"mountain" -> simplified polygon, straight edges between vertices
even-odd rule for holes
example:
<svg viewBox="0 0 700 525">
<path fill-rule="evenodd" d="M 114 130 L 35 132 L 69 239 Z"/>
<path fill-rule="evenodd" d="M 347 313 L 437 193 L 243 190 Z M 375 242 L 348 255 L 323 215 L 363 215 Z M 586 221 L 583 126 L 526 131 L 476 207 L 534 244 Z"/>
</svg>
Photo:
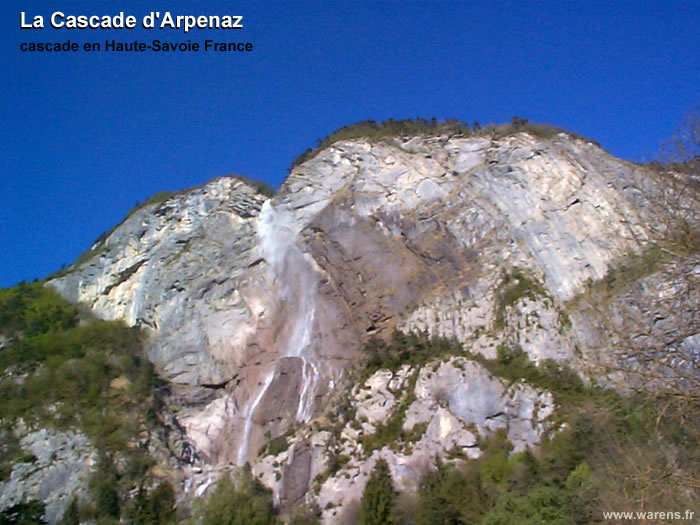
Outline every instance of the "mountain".
<svg viewBox="0 0 700 525">
<path fill-rule="evenodd" d="M 685 448 L 697 436 L 700 341 L 697 174 L 618 160 L 594 143 L 555 129 L 518 125 L 475 132 L 435 127 L 430 133 L 338 137 L 305 154 L 272 198 L 242 177 L 221 177 L 193 190 L 156 197 L 131 213 L 69 268 L 46 280 L 45 294 L 54 290 L 78 308 L 66 330 L 113 320 L 124 330 L 137 330 L 144 354 L 152 377 L 143 393 L 151 423 L 141 423 L 127 447 L 141 447 L 150 461 L 144 473 L 130 477 L 131 491 L 110 496 L 125 507 L 139 490 L 151 494 L 167 480 L 180 509 L 188 509 L 193 499 L 214 492 L 217 481 L 248 463 L 255 479 L 271 490 L 274 504 L 286 517 L 316 506 L 324 523 L 369 522 L 363 490 L 379 470 L 392 479 L 408 524 L 425 514 L 429 476 L 466 475 L 470 465 L 478 465 L 483 506 L 457 510 L 487 521 L 506 504 L 498 498 L 528 456 L 543 464 L 554 446 L 584 423 L 574 417 L 590 409 L 594 428 L 612 401 L 633 411 L 641 395 L 661 419 L 678 416 L 676 402 L 687 403 L 685 416 L 638 438 L 668 441 L 668 456 L 653 467 L 670 483 L 698 479 L 697 451 Z M 14 461 L 0 487 L 0 508 L 36 499 L 46 504 L 46 519 L 53 524 L 65 513 L 74 492 L 82 502 L 96 497 L 88 476 L 107 458 L 114 479 L 126 479 L 118 450 L 92 440 L 83 418 L 62 427 L 23 415 L 12 430 L 20 449 L 36 455 L 33 469 Z M 595 459 L 580 450 L 554 485 L 573 492 L 571 475 L 589 468 L 600 478 Z M 112 373 L 105 395 L 139 384 L 126 369 Z M 33 369 L 6 366 L 4 381 L 20 383 L 45 364 Z M 26 330 L 4 335 L 3 352 L 31 339 Z M 697 487 L 689 483 L 673 503 L 696 501 Z M 485 468 L 496 458 L 502 463 L 500 475 Z M 70 487 L 56 482 L 57 461 Z M 527 485 L 517 496 L 525 498 L 540 487 Z M 55 448 L 53 461 L 35 451 Z"/>
</svg>

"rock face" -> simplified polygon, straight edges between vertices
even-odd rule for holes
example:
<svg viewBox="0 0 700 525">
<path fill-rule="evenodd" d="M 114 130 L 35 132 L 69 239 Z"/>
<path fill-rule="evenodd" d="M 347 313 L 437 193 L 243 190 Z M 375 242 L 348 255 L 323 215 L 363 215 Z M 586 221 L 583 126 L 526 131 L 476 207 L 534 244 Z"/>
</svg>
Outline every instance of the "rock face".
<svg viewBox="0 0 700 525">
<path fill-rule="evenodd" d="M 432 361 L 423 366 L 405 366 L 396 372 L 380 370 L 352 390 L 348 408 L 356 416 L 332 430 L 312 433 L 302 429 L 289 439 L 288 448 L 275 456 L 265 456 L 254 468 L 254 473 L 275 491 L 279 502 L 287 505 L 298 503 L 304 492 L 297 487 L 315 480 L 315 489 L 309 500 L 316 501 L 324 513 L 324 523 L 342 522 L 342 508 L 352 502 L 359 502 L 366 483 L 377 460 L 382 457 L 387 462 L 398 491 L 415 490 L 420 478 L 438 457 L 445 460 L 480 457 L 479 438 L 500 429 L 504 430 L 518 452 L 538 443 L 543 432 L 549 428 L 548 418 L 554 412 L 554 402 L 550 393 L 532 387 L 521 382 L 509 385 L 503 380 L 493 376 L 479 363 L 460 357 L 453 357 L 443 361 Z M 394 417 L 400 417 L 404 438 L 398 437 L 387 444 L 376 441 L 378 428 Z M 399 407 L 408 400 L 407 407 Z"/>
<path fill-rule="evenodd" d="M 92 249 L 93 256 L 76 270 L 49 283 L 70 300 L 87 304 L 98 315 L 106 319 L 122 319 L 129 324 L 147 327 L 155 334 L 150 357 L 164 377 L 174 382 L 192 385 L 214 385 L 225 383 L 235 375 L 237 363 L 243 360 L 248 337 L 245 327 L 251 320 L 250 305 L 246 304 L 234 284 L 247 279 L 256 279 L 247 268 L 254 261 L 256 222 L 264 197 L 238 179 L 220 177 L 203 187 L 156 204 L 145 206 L 133 213 L 107 237 L 103 244 Z"/>
<path fill-rule="evenodd" d="M 318 491 L 318 504 L 325 512 L 323 521 L 333 523 L 341 514 L 340 509 L 351 501 L 358 502 L 377 459 L 382 458 L 388 462 L 397 490 L 415 490 L 421 476 L 437 457 L 444 459 L 480 456 L 479 438 L 502 428 L 518 452 L 538 443 L 541 435 L 548 426 L 547 419 L 555 410 L 552 395 L 519 382 L 509 386 L 502 380 L 493 376 L 479 363 L 458 357 L 444 361 L 436 361 L 421 367 L 404 367 L 395 374 L 382 369 L 353 390 L 352 403 L 357 418 L 344 426 L 335 453 L 349 459 L 337 472 L 322 483 Z M 402 427 L 410 439 L 369 451 L 363 444 L 363 438 L 374 435 L 378 427 L 395 414 L 397 404 L 408 389 L 414 399 L 407 408 Z"/>
<path fill-rule="evenodd" d="M 673 259 L 677 268 L 643 265 L 658 236 L 660 197 L 674 194 L 651 170 L 615 159 L 595 145 L 563 134 L 546 139 L 518 133 L 499 138 L 438 136 L 337 142 L 293 170 L 276 197 L 268 199 L 237 178 L 223 178 L 133 213 L 84 261 L 48 283 L 69 299 L 87 304 L 99 316 L 145 327 L 151 335 L 151 358 L 160 373 L 188 399 L 177 415 L 203 462 L 211 466 L 251 461 L 282 503 L 299 502 L 328 464 L 329 433 L 303 434 L 326 408 L 369 336 L 387 337 L 393 330 L 418 330 L 459 340 L 469 350 L 493 359 L 499 346 L 521 347 L 534 361 L 553 358 L 610 382 L 631 386 L 647 370 L 660 368 L 672 380 L 682 370 L 691 385 L 698 358 L 700 265 L 689 259 Z M 504 427 L 517 449 L 536 444 L 554 407 L 550 395 L 523 384 L 507 386 L 475 363 L 458 358 L 394 374 L 385 370 L 356 388 L 354 400 L 360 429 L 347 425 L 342 453 L 353 459 L 319 486 L 318 497 L 322 507 L 355 499 L 378 456 L 386 457 L 399 484 L 412 484 L 433 453 L 443 454 L 455 447 L 468 455 L 478 454 L 477 436 Z M 395 394 L 412 376 L 415 399 L 406 412 L 406 431 L 421 425 L 410 451 L 375 450 L 365 458 L 357 439 L 389 415 L 398 401 Z M 291 447 L 277 455 L 254 459 L 262 444 L 297 427 Z M 626 265 L 642 269 L 633 280 L 599 286 Z M 674 296 L 687 290 L 684 315 L 674 314 Z M 693 196 L 678 194 L 697 225 Z"/>
<path fill-rule="evenodd" d="M 46 429 L 31 430 L 20 425 L 14 430 L 20 439 L 20 445 L 25 453 L 26 460 L 14 465 L 9 480 L 0 483 L 0 510 L 27 500 L 39 500 L 46 504 L 44 519 L 49 523 L 57 523 L 66 508 L 75 497 L 81 496 L 96 460 L 95 451 L 85 436 L 72 432 L 62 432 Z"/>
</svg>

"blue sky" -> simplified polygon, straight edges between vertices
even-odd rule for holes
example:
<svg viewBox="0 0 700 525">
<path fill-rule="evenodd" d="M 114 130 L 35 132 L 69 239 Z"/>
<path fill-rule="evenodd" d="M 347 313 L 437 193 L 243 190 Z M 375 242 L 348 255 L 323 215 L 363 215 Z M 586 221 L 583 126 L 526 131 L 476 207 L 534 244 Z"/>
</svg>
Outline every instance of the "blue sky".
<svg viewBox="0 0 700 525">
<path fill-rule="evenodd" d="M 338 127 L 360 120 L 415 117 L 458 118 L 471 123 L 506 122 L 514 115 L 561 126 L 595 139 L 615 155 L 637 161 L 650 160 L 700 96 L 700 1 L 558 1 L 554 2 L 318 1 L 161 2 L 157 1 L 8 1 L 2 2 L 2 50 L 0 172 L 0 287 L 43 277 L 72 261 L 137 202 L 157 192 L 195 186 L 222 174 L 241 173 L 279 186 L 293 157 Z M 134 41 L 203 42 L 207 40 L 254 43 L 250 54 L 179 53 L 21 53 L 20 42 L 75 42 Z M 151 11 L 205 15 L 243 15 L 244 30 L 141 30 L 140 19 Z M 57 30 L 47 23 L 54 10 L 70 14 L 135 14 L 140 26 L 133 30 Z M 44 30 L 20 30 L 20 12 L 45 16 Z"/>
</svg>

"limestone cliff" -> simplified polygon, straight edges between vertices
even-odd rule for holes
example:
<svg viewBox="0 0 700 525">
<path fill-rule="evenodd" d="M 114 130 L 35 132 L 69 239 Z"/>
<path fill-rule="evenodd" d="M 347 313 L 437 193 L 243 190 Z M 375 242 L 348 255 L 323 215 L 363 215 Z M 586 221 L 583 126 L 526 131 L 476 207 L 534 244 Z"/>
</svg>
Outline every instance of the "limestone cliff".
<svg viewBox="0 0 700 525">
<path fill-rule="evenodd" d="M 544 139 L 524 132 L 501 136 L 396 137 L 377 142 L 360 139 L 336 142 L 294 169 L 276 196 L 268 199 L 242 180 L 222 177 L 199 188 L 135 211 L 82 261 L 47 283 L 70 300 L 87 304 L 98 316 L 144 327 L 150 335 L 150 358 L 176 393 L 175 418 L 200 459 L 186 469 L 188 494 L 202 494 L 225 465 L 251 463 L 283 504 L 293 504 L 310 498 L 331 509 L 359 496 L 376 457 L 386 457 L 400 486 L 415 485 L 421 465 L 457 446 L 470 456 L 479 454 L 477 435 L 504 427 L 515 445 L 522 448 L 536 444 L 556 408 L 549 393 L 527 385 L 509 386 L 472 361 L 457 357 L 439 359 L 427 366 L 379 372 L 362 384 L 348 386 L 349 370 L 360 360 L 362 345 L 370 337 L 388 338 L 393 331 L 422 331 L 459 340 L 472 353 L 494 358 L 500 345 L 520 346 L 535 362 L 550 358 L 570 364 L 585 378 L 630 389 L 652 377 L 684 387 L 698 386 L 700 269 L 697 259 L 662 242 L 679 223 L 697 229 L 697 192 L 682 191 L 676 179 L 612 157 L 596 145 L 561 133 Z M 406 408 L 404 428 L 417 432 L 410 451 L 381 448 L 364 457 L 360 435 L 372 435 L 378 422 L 390 416 L 407 388 L 415 398 Z M 338 443 L 318 424 L 340 398 L 339 389 L 350 388 L 359 424 L 345 423 Z M 287 434 L 293 446 L 279 454 L 257 457 L 258 450 L 271 439 Z M 331 446 L 351 460 L 323 480 Z M 332 523 L 339 514 L 329 509 L 323 519 Z M 436 394 L 447 383 L 448 394 Z"/>
</svg>

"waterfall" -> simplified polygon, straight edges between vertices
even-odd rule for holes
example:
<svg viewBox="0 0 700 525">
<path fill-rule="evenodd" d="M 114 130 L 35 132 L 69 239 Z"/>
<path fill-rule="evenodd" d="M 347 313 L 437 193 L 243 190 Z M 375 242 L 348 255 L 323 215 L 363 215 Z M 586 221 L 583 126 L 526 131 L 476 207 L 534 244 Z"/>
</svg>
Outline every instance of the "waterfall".
<svg viewBox="0 0 700 525">
<path fill-rule="evenodd" d="M 282 312 L 293 316 L 292 323 L 285 340 L 279 342 L 283 357 L 295 357 L 300 359 L 302 371 L 302 386 L 299 396 L 295 420 L 307 422 L 313 414 L 313 403 L 320 374 L 313 346 L 313 326 L 316 315 L 316 297 L 319 277 L 317 273 L 296 244 L 299 227 L 296 222 L 294 214 L 285 208 L 275 209 L 269 200 L 262 205 L 257 233 L 260 244 L 261 254 L 269 265 L 268 279 L 271 284 L 277 284 Z M 258 405 L 274 379 L 274 369 L 268 372 L 262 387 L 248 408 L 243 437 L 238 452 L 238 464 L 244 464 L 248 456 L 249 440 L 253 425 L 253 418 Z"/>
<path fill-rule="evenodd" d="M 240 465 L 244 465 L 247 459 L 250 434 L 252 429 L 254 413 L 264 394 L 271 383 L 274 376 L 274 370 L 271 370 L 266 377 L 263 386 L 249 407 L 244 428 L 243 439 L 239 448 L 237 462 Z"/>
<path fill-rule="evenodd" d="M 196 497 L 200 497 L 205 493 L 208 488 L 213 482 L 212 477 L 211 479 L 211 474 L 209 474 L 205 483 L 197 488 L 194 495 Z M 187 480 L 190 481 L 192 480 Z"/>
</svg>

